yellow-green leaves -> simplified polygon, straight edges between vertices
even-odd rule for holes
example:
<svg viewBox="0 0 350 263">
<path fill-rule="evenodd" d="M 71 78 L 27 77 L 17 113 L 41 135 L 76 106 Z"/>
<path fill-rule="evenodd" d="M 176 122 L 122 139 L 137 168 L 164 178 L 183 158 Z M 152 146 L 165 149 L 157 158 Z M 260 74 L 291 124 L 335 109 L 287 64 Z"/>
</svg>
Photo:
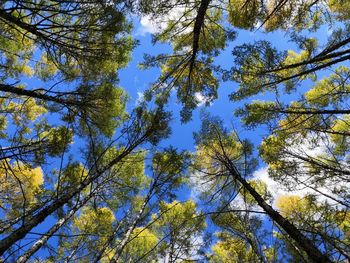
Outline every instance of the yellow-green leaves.
<svg viewBox="0 0 350 263">
<path fill-rule="evenodd" d="M 81 104 L 75 112 L 70 112 L 68 116 L 65 117 L 66 120 L 73 121 L 78 114 L 79 116 L 79 111 L 81 111 L 79 119 L 82 131 L 87 134 L 92 133 L 101 133 L 110 138 L 114 133 L 116 128 L 124 121 L 127 116 L 125 112 L 125 108 L 128 97 L 124 90 L 121 88 L 116 87 L 110 82 L 104 82 L 100 84 L 92 87 L 83 85 L 80 88 L 80 92 L 86 95 L 81 100 Z M 92 126 L 96 129 L 91 130 Z"/>
<path fill-rule="evenodd" d="M 33 70 L 29 63 L 29 58 L 30 60 L 35 47 L 34 42 L 31 38 L 29 32 L 26 37 L 22 37 L 26 30 L 21 29 L 16 26 L 12 26 L 5 23 L 1 21 L 0 24 L 0 52 L 1 58 L 0 63 L 4 66 L 0 68 L 0 80 L 4 80 L 8 78 L 16 78 L 22 75 L 27 76 L 33 76 Z M 18 14 L 15 10 L 14 14 Z"/>
<path fill-rule="evenodd" d="M 266 162 L 271 166 L 275 167 L 277 168 L 281 162 L 280 158 L 285 146 L 285 142 L 276 136 L 272 135 L 263 140 L 263 141 L 260 147 L 260 155 L 263 159 Z"/>
<path fill-rule="evenodd" d="M 31 207 L 36 203 L 42 188 L 41 188 L 44 182 L 43 173 L 42 169 L 39 166 L 34 168 L 20 162 L 16 162 L 11 164 L 9 160 L 3 160 L 0 164 L 0 194 L 1 198 L 0 203 L 2 208 L 8 207 L 10 210 L 6 212 L 8 217 L 17 216 L 23 213 L 22 209 L 27 209 Z"/>
<path fill-rule="evenodd" d="M 240 28 L 246 29 L 250 29 L 254 28 L 257 24 L 258 20 L 260 17 L 259 15 L 261 11 L 260 9 L 261 7 L 261 2 L 257 0 L 247 1 L 249 2 L 242 0 L 231 0 L 228 2 L 229 18 L 229 22 L 234 26 Z"/>
<path fill-rule="evenodd" d="M 248 182 L 263 199 L 267 201 L 271 196 L 268 190 L 268 186 L 267 185 L 264 181 L 253 179 L 248 181 Z M 240 193 L 246 204 L 251 206 L 257 204 L 253 196 L 243 189 L 242 190 L 241 188 Z"/>
<path fill-rule="evenodd" d="M 330 134 L 330 137 L 332 141 L 335 145 L 335 152 L 338 154 L 344 154 L 345 152 L 349 150 L 350 144 L 349 146 L 349 141 L 350 121 L 350 115 L 344 115 L 344 117 L 342 118 L 336 119 L 333 123 L 332 130 Z"/>
<path fill-rule="evenodd" d="M 90 252 L 97 252 L 105 246 L 108 240 L 109 235 L 113 232 L 113 224 L 116 219 L 111 209 L 107 207 L 93 207 L 85 206 L 81 211 L 79 215 L 72 220 L 73 229 L 78 236 L 74 239 L 67 242 L 70 242 L 64 245 L 69 249 L 76 247 L 79 248 L 80 242 L 85 241 Z"/>
<path fill-rule="evenodd" d="M 257 259 L 252 250 L 253 249 L 248 247 L 243 240 L 237 237 L 233 237 L 225 233 L 218 233 L 219 240 L 212 248 L 212 255 L 210 255 L 210 262 L 215 263 L 232 263 L 251 262 L 257 260 Z"/>
<path fill-rule="evenodd" d="M 338 0 L 328 0 L 328 5 L 331 11 L 335 13 L 338 17 L 339 19 L 344 20 L 348 20 L 350 17 L 350 4 L 348 1 Z"/>
<path fill-rule="evenodd" d="M 140 227 L 136 227 L 133 231 L 130 237 L 130 241 L 127 244 L 121 257 L 133 262 L 135 262 L 142 258 L 146 259 L 151 255 L 154 257 L 155 252 L 158 241 L 157 235 L 149 229 Z M 148 257 L 144 257 L 147 253 Z"/>
<path fill-rule="evenodd" d="M 152 167 L 157 177 L 158 183 L 169 184 L 169 191 L 176 188 L 180 187 L 187 182 L 187 178 L 185 173 L 191 159 L 190 154 L 185 152 L 178 153 L 174 148 L 169 148 L 162 152 L 158 152 L 154 153 L 152 163 Z"/>
<path fill-rule="evenodd" d="M 307 50 L 303 50 L 299 53 L 296 53 L 296 52 L 292 50 L 287 50 L 287 55 L 283 61 L 281 65 L 281 68 L 288 67 L 289 65 L 293 65 L 307 60 L 310 56 L 309 52 Z M 287 78 L 289 77 L 297 74 L 303 70 L 303 66 L 297 66 L 299 67 L 294 67 L 290 69 L 286 69 L 280 70 L 276 73 L 277 76 L 281 78 Z M 308 76 L 303 75 L 305 76 L 302 76 L 302 79 L 304 79 Z"/>
<path fill-rule="evenodd" d="M 282 215 L 289 218 L 298 217 L 298 213 L 302 214 L 306 214 L 311 204 L 307 198 L 303 198 L 299 196 L 295 195 L 284 195 L 277 198 L 276 202 L 276 206 L 279 210 Z"/>
<path fill-rule="evenodd" d="M 212 57 L 202 58 L 193 57 L 191 54 L 170 57 L 161 67 L 162 74 L 160 78 L 166 88 L 158 89 L 159 94 L 157 95 L 156 102 L 160 105 L 166 103 L 169 96 L 171 88 L 174 87 L 177 89 L 177 96 L 180 102 L 184 103 L 184 108 L 181 113 L 182 120 L 187 121 L 190 119 L 192 110 L 199 105 L 204 103 L 207 105 L 215 99 L 217 98 L 217 91 L 219 83 L 213 72 L 212 65 L 213 60 Z M 170 80 L 169 84 L 165 84 Z"/>
<path fill-rule="evenodd" d="M 72 189 L 79 186 L 82 181 L 86 179 L 88 172 L 84 166 L 82 164 L 78 163 L 71 163 L 63 170 L 62 175 L 59 182 L 59 187 L 65 191 Z"/>
<path fill-rule="evenodd" d="M 11 112 L 13 112 L 13 120 L 15 124 L 20 125 L 24 123 L 22 122 L 27 122 L 28 124 L 34 121 L 40 116 L 47 112 L 47 110 L 42 106 L 38 105 L 34 98 L 29 98 L 27 99 L 22 100 L 18 103 L 14 102 L 10 102 L 7 106 L 7 109 Z"/>
<path fill-rule="evenodd" d="M 114 214 L 108 207 L 96 208 L 85 207 L 87 208 L 82 209 L 81 213 L 78 217 L 73 220 L 74 225 L 80 232 L 93 235 L 94 234 L 98 234 L 102 236 L 105 234 L 109 234 L 112 228 L 112 223 L 114 222 L 115 218 Z"/>
<path fill-rule="evenodd" d="M 181 255 L 182 258 L 186 259 L 191 255 L 191 251 L 196 248 L 194 243 L 205 227 L 205 218 L 196 211 L 196 204 L 191 200 L 185 202 L 181 203 L 177 201 L 171 202 L 173 203 L 160 202 L 158 215 L 153 215 L 151 219 L 155 220 L 154 227 L 155 230 L 158 234 L 159 238 L 164 237 L 164 241 L 160 245 L 161 254 L 168 254 L 170 260 Z"/>
<path fill-rule="evenodd" d="M 57 156 L 63 152 L 67 149 L 70 143 L 72 143 L 73 139 L 73 131 L 63 126 L 55 128 L 51 128 L 46 134 L 45 132 L 45 139 L 49 140 L 48 141 L 48 153 L 52 156 Z"/>
<path fill-rule="evenodd" d="M 264 124 L 273 119 L 277 114 L 276 109 L 278 108 L 278 104 L 274 102 L 270 101 L 261 101 L 255 100 L 250 103 L 245 105 L 245 107 L 236 111 L 235 114 L 237 116 L 244 117 L 240 119 L 244 124 L 245 125 L 249 127 L 254 127 L 259 124 Z"/>
<path fill-rule="evenodd" d="M 348 68 L 344 66 L 339 66 L 335 71 L 335 72 L 328 77 L 321 80 L 317 81 L 313 88 L 305 93 L 305 97 L 308 103 L 311 105 L 319 107 L 326 107 L 331 105 L 338 106 L 349 97 L 350 90 L 350 86 L 347 81 L 350 75 L 350 72 Z"/>
<path fill-rule="evenodd" d="M 169 20 L 166 28 L 157 35 L 157 40 L 164 42 L 170 41 L 176 54 L 190 54 L 192 50 L 194 40 L 196 37 L 194 32 L 196 20 L 199 15 L 198 12 L 200 1 L 196 1 L 197 6 L 192 6 L 187 9 L 182 10 L 182 17 L 175 17 Z M 201 23 L 201 29 L 199 33 L 198 51 L 202 52 L 205 54 L 214 54 L 224 48 L 228 37 L 224 27 L 220 24 L 222 21 L 222 12 L 220 9 L 208 8 L 204 16 L 204 20 Z"/>
<path fill-rule="evenodd" d="M 277 0 L 268 0 L 266 5 L 267 11 L 265 29 L 268 31 L 273 31 L 279 29 L 289 30 L 292 26 L 294 30 L 301 30 L 306 29 L 310 30 L 314 29 L 318 27 L 322 21 L 322 5 L 316 7 L 314 11 L 312 7 L 315 3 L 311 0 L 306 0 L 302 1 L 294 0 L 282 3 Z"/>
<path fill-rule="evenodd" d="M 225 161 L 224 156 L 232 161 L 239 159 L 242 155 L 242 143 L 238 142 L 234 134 L 227 135 L 221 134 L 221 138 L 215 138 L 197 146 L 195 165 L 199 169 L 207 170 L 206 171 L 211 174 L 214 174 L 220 171 L 220 167 L 219 163 L 222 161 Z"/>
<path fill-rule="evenodd" d="M 216 67 L 213 62 L 213 58 L 217 56 L 225 48 L 227 39 L 233 39 L 235 34 L 222 24 L 223 12 L 217 8 L 213 8 L 209 5 L 209 1 L 197 1 L 185 3 L 181 9 L 181 16 L 170 17 L 167 22 L 167 27 L 155 36 L 155 41 L 167 42 L 171 44 L 173 48 L 173 54 L 167 55 L 161 55 L 154 57 L 148 56 L 143 66 L 157 66 L 161 68 L 161 76 L 152 89 L 156 91 L 154 96 L 157 103 L 161 105 L 165 104 L 169 98 L 171 89 L 174 88 L 177 90 L 177 96 L 179 100 L 184 106 L 181 113 L 182 121 L 189 121 L 193 110 L 198 106 L 204 103 L 208 104 L 217 98 L 217 92 L 219 81 L 215 75 Z M 174 12 L 180 12 L 174 7 Z"/>
<path fill-rule="evenodd" d="M 41 57 L 41 60 L 36 63 L 35 68 L 36 73 L 38 76 L 40 78 L 45 81 L 51 79 L 59 70 L 56 65 L 52 59 L 53 58 L 48 57 L 47 53 L 43 53 Z"/>
<path fill-rule="evenodd" d="M 183 203 L 176 201 L 171 203 L 161 202 L 160 205 L 160 211 L 158 216 L 161 217 L 156 221 L 155 226 L 158 228 L 171 228 L 169 229 L 175 233 L 172 234 L 191 231 L 196 231 L 196 229 L 200 229 L 204 226 L 204 222 L 203 217 L 199 216 L 196 212 L 196 205 L 192 199 Z M 153 219 L 157 219 L 157 215 L 153 215 Z"/>
</svg>

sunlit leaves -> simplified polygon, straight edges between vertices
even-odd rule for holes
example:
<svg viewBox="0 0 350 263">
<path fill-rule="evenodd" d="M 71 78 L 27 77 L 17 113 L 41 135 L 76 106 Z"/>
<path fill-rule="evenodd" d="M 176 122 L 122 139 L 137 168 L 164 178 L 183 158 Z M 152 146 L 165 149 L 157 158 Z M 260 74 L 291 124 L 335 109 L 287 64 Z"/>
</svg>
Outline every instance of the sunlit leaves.
<svg viewBox="0 0 350 263">
<path fill-rule="evenodd" d="M 345 152 L 349 150 L 350 145 L 349 144 L 349 140 L 348 136 L 350 116 L 348 115 L 344 115 L 343 119 L 338 119 L 334 121 L 332 128 L 333 133 L 330 134 L 330 136 L 331 140 L 335 143 L 336 147 L 335 148 L 336 153 L 340 154 L 344 154 Z"/>
<path fill-rule="evenodd" d="M 107 233 L 111 230 L 110 228 L 112 223 L 115 219 L 115 218 L 111 210 L 105 207 L 101 207 L 103 208 L 96 208 L 98 209 L 90 208 L 84 208 L 82 211 L 81 215 L 73 220 L 74 224 L 74 225 L 78 230 L 89 234 L 100 233 L 100 234 Z"/>
<path fill-rule="evenodd" d="M 97 251 L 104 245 L 108 239 L 108 235 L 112 232 L 112 225 L 115 220 L 115 217 L 113 213 L 109 208 L 105 207 L 94 208 L 92 207 L 84 207 L 81 212 L 80 215 L 74 218 L 72 223 L 76 233 L 77 237 L 74 241 L 64 245 L 69 249 L 68 244 L 73 247 L 77 246 L 77 248 L 82 249 L 79 244 L 82 237 L 87 242 L 87 246 L 90 251 Z M 81 235 L 81 237 L 78 236 Z"/>
<path fill-rule="evenodd" d="M 185 105 L 181 115 L 183 120 L 188 121 L 191 115 L 191 111 L 203 101 L 197 100 L 195 94 L 200 94 L 204 97 L 207 104 L 217 98 L 218 80 L 213 76 L 213 71 L 210 65 L 213 61 L 212 58 L 200 59 L 196 59 L 192 61 L 191 57 L 182 56 L 171 58 L 162 66 L 162 74 L 161 79 L 165 80 L 169 78 L 171 79 L 169 86 L 177 88 L 177 98 Z M 162 92 L 167 92 L 167 94 L 160 94 L 159 99 L 155 100 L 161 105 L 166 102 L 166 101 L 170 91 L 168 86 Z"/>
<path fill-rule="evenodd" d="M 190 256 L 192 251 L 196 249 L 196 244 L 193 243 L 201 233 L 205 226 L 204 217 L 199 214 L 196 210 L 196 205 L 193 200 L 190 200 L 182 203 L 175 201 L 171 203 L 161 202 L 158 215 L 153 215 L 152 218 L 155 222 L 154 226 L 155 230 L 159 235 L 160 237 L 164 237 L 164 240 L 160 246 L 161 254 L 164 255 L 169 254 L 170 259 L 174 261 L 177 257 L 186 258 Z"/>
<path fill-rule="evenodd" d="M 130 240 L 125 248 L 122 256 L 123 260 L 136 261 L 142 258 L 145 260 L 144 256 L 148 254 L 147 258 L 155 258 L 155 254 L 158 241 L 157 235 L 149 229 L 140 227 L 135 228 L 131 235 Z"/>
<path fill-rule="evenodd" d="M 252 250 L 253 249 L 248 247 L 241 238 L 233 237 L 225 233 L 218 233 L 219 240 L 212 248 L 213 253 L 214 254 L 210 255 L 209 262 L 216 263 L 228 263 L 249 262 L 253 261 L 257 259 Z"/>
<path fill-rule="evenodd" d="M 328 0 L 328 5 L 331 11 L 335 13 L 340 19 L 345 20 L 349 19 L 349 13 L 350 7 L 349 2 L 340 0 Z"/>
<path fill-rule="evenodd" d="M 26 211 L 22 211 L 31 207 L 38 201 L 37 199 L 40 194 L 42 190 L 42 186 L 44 182 L 43 173 L 42 169 L 38 167 L 33 168 L 27 165 L 20 162 L 11 163 L 10 160 L 3 160 L 0 167 L 1 171 L 0 176 L 1 183 L 0 189 L 1 201 L 0 199 L 1 208 L 6 212 L 6 216 L 9 217 L 21 215 L 21 214 Z"/>
<path fill-rule="evenodd" d="M 344 66 L 340 66 L 328 77 L 317 81 L 315 85 L 310 90 L 305 93 L 305 97 L 309 104 L 315 106 L 322 107 L 326 107 L 331 105 L 338 106 L 348 98 L 350 91 L 350 86 L 348 82 L 349 75 L 350 73 L 348 68 Z"/>
<path fill-rule="evenodd" d="M 266 5 L 267 11 L 266 21 L 265 28 L 267 31 L 271 31 L 279 29 L 287 30 L 292 28 L 295 30 L 301 30 L 305 29 L 312 30 L 316 29 L 322 24 L 323 20 L 323 16 L 326 12 L 321 4 L 314 6 L 315 3 L 311 0 L 304 0 L 300 1 L 294 0 L 282 3 L 278 1 L 274 0 L 269 0 Z"/>
<path fill-rule="evenodd" d="M 243 0 L 238 0 L 240 1 L 229 1 L 228 3 L 229 17 L 229 22 L 234 26 L 240 28 L 246 29 L 250 29 L 254 28 L 257 24 L 259 17 L 260 19 L 261 6 L 261 2 L 257 0 L 249 1 L 247 2 Z"/>
</svg>

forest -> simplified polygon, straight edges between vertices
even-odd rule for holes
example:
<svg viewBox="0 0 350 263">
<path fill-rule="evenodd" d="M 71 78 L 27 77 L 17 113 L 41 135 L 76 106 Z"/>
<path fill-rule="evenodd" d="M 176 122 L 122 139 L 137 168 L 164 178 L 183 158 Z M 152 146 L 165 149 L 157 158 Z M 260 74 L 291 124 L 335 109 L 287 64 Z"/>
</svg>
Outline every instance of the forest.
<svg viewBox="0 0 350 263">
<path fill-rule="evenodd" d="M 195 262 L 222 263 L 301 263 L 350 262 L 350 0 L 11 0 L 0 0 L 0 262 L 18 262 L 185 263 Z"/>
</svg>

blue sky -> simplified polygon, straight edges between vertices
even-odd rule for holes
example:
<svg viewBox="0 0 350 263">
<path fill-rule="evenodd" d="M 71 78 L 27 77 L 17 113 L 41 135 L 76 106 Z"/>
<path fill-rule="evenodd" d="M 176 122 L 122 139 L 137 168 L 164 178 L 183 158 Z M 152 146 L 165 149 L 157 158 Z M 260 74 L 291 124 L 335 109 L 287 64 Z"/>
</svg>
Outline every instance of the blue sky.
<svg viewBox="0 0 350 263">
<path fill-rule="evenodd" d="M 159 75 L 159 70 L 155 68 L 144 70 L 138 69 L 138 64 L 142 62 L 144 53 L 155 55 L 164 52 L 171 52 L 171 46 L 164 44 L 160 44 L 152 45 L 151 38 L 150 29 L 135 21 L 134 36 L 139 42 L 132 55 L 132 59 L 127 67 L 120 71 L 120 86 L 126 90 L 130 97 L 128 104 L 128 110 L 132 109 L 142 95 L 142 92 L 148 88 L 150 84 L 156 80 Z M 204 107 L 212 114 L 221 117 L 228 128 L 235 128 L 243 139 L 248 139 L 257 147 L 260 143 L 262 138 L 268 134 L 267 130 L 263 128 L 258 128 L 254 130 L 247 130 L 243 127 L 238 119 L 234 117 L 233 111 L 243 105 L 245 102 L 233 102 L 229 100 L 228 95 L 234 91 L 239 85 L 233 82 L 221 82 L 219 89 L 219 97 L 208 107 Z M 169 102 L 168 109 L 173 112 L 172 135 L 161 143 L 161 146 L 167 146 L 171 145 L 181 150 L 185 150 L 194 151 L 194 147 L 193 132 L 199 131 L 200 123 L 200 110 L 203 106 L 195 110 L 191 121 L 187 123 L 181 123 L 179 115 L 182 105 L 178 103 L 175 95 L 173 95 Z M 294 51 L 298 52 L 294 44 L 288 43 L 287 39 L 284 33 L 279 31 L 274 33 L 267 34 L 260 31 L 256 32 L 239 31 L 237 38 L 234 42 L 229 44 L 225 51 L 222 52 L 220 56 L 215 59 L 215 63 L 228 68 L 232 67 L 232 62 L 233 58 L 231 52 L 234 46 L 249 42 L 266 39 L 271 41 L 276 47 L 284 50 L 294 46 Z M 44 232 L 53 221 L 51 217 L 32 231 Z M 326 28 L 322 28 L 316 35 L 322 41 L 326 40 L 328 32 Z M 181 199 L 185 200 L 191 196 L 190 189 L 183 189 L 179 193 Z M 268 94 L 254 96 L 252 99 L 260 99 L 267 100 L 273 97 Z M 266 173 L 265 165 L 261 162 L 259 172 Z M 34 87 L 36 84 L 34 79 L 29 79 L 24 81 L 28 81 Z M 54 244 L 55 240 L 53 238 L 49 243 Z M 80 142 L 76 140 L 77 145 L 79 148 Z"/>
<path fill-rule="evenodd" d="M 181 150 L 195 151 L 193 132 L 199 131 L 200 125 L 200 112 L 203 108 L 212 114 L 221 118 L 228 129 L 234 128 L 242 139 L 248 139 L 255 145 L 255 153 L 257 153 L 256 149 L 260 145 L 262 138 L 269 135 L 269 131 L 264 127 L 258 127 L 253 130 L 248 130 L 243 127 L 239 119 L 233 115 L 234 110 L 238 109 L 247 102 L 254 100 L 274 100 L 274 95 L 268 93 L 260 94 L 252 97 L 245 101 L 235 102 L 230 101 L 228 96 L 238 88 L 238 83 L 230 81 L 228 82 L 221 82 L 218 90 L 219 94 L 218 98 L 208 107 L 202 105 L 193 112 L 192 120 L 187 123 L 181 123 L 179 115 L 182 106 L 177 100 L 175 92 L 169 101 L 168 109 L 173 112 L 172 135 L 160 144 L 165 147 L 171 145 Z M 162 53 L 167 53 L 171 52 L 171 46 L 166 44 L 157 44 L 153 45 L 151 42 L 151 34 L 156 30 L 150 21 L 143 17 L 139 23 L 136 19 L 133 34 L 135 39 L 139 40 L 139 44 L 134 50 L 132 56 L 132 60 L 126 68 L 120 71 L 120 84 L 128 93 L 131 98 L 127 108 L 132 109 L 142 95 L 142 92 L 150 86 L 156 80 L 159 75 L 159 69 L 155 68 L 144 70 L 140 70 L 137 65 L 143 61 L 143 54 L 149 54 L 154 55 Z M 272 33 L 266 33 L 261 30 L 253 32 L 239 30 L 236 39 L 228 45 L 213 62 L 227 69 L 233 66 L 233 60 L 232 51 L 234 47 L 246 43 L 252 43 L 256 41 L 263 40 L 271 41 L 272 45 L 278 49 L 282 50 L 286 50 L 290 49 L 296 52 L 300 52 L 300 49 L 294 43 L 290 42 L 286 33 L 279 30 Z M 267 174 L 267 167 L 260 159 L 260 164 L 254 175 L 263 180 L 271 186 L 271 190 L 275 192 L 276 196 L 286 192 L 280 189 L 280 186 L 270 179 Z M 305 81 L 302 86 L 298 88 L 297 92 L 289 95 L 285 94 L 282 99 L 289 103 L 292 100 L 297 100 L 307 90 L 314 84 L 310 81 Z M 308 36 L 313 35 L 316 37 L 321 45 L 326 43 L 327 39 L 331 32 L 327 27 L 323 26 L 318 31 L 313 33 L 307 32 Z M 192 196 L 188 189 L 180 193 L 181 197 L 185 199 Z M 325 74 L 328 76 L 329 72 L 321 72 L 320 77 Z"/>
</svg>

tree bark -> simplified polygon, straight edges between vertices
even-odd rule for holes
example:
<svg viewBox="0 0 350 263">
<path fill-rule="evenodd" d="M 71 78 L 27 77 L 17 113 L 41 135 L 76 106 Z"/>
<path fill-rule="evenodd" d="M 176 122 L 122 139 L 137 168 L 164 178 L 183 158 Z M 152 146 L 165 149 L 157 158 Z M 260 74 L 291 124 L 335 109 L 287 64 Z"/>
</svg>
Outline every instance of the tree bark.
<svg viewBox="0 0 350 263">
<path fill-rule="evenodd" d="M 193 31 L 192 56 L 191 54 L 189 73 L 190 74 L 191 74 L 193 70 L 197 54 L 199 49 L 199 45 L 200 33 L 202 28 L 204 24 L 204 20 L 210 1 L 211 0 L 202 0 L 198 9 L 198 11 L 195 20 Z"/>
<path fill-rule="evenodd" d="M 253 197 L 260 207 L 266 212 L 268 216 L 280 226 L 298 245 L 298 246 L 304 250 L 308 256 L 311 261 L 317 263 L 325 263 L 332 262 L 329 258 L 320 251 L 317 247 L 313 245 L 311 241 L 298 230 L 289 220 L 285 218 L 268 204 L 265 201 L 259 193 L 243 178 L 237 169 L 229 158 L 226 156 L 221 161 L 225 166 L 228 170 L 231 175 L 242 184 L 242 185 Z"/>
<path fill-rule="evenodd" d="M 29 97 L 46 101 L 54 102 L 62 105 L 69 106 L 81 106 L 84 104 L 83 103 L 77 100 L 69 100 L 43 94 L 36 91 L 29 90 L 23 89 L 6 84 L 0 84 L 0 91 L 7 92 L 12 94 L 16 94 L 16 95 Z"/>
<path fill-rule="evenodd" d="M 100 171 L 97 171 L 95 175 L 92 175 L 82 182 L 77 188 L 52 202 L 52 203 L 43 209 L 34 216 L 28 219 L 25 224 L 20 227 L 14 231 L 9 235 L 0 241 L 0 256 L 2 256 L 8 248 L 9 248 L 13 245 L 19 240 L 26 236 L 30 230 L 42 222 L 51 214 L 57 210 L 62 207 L 67 203 L 74 197 L 81 193 L 86 187 L 102 175 L 106 171 L 119 162 L 129 154 L 139 145 L 147 139 L 151 132 L 149 129 L 148 131 L 131 145 L 123 152 L 119 155 Z"/>
<path fill-rule="evenodd" d="M 90 195 L 86 197 L 81 201 L 76 204 L 65 216 L 57 221 L 43 236 L 32 245 L 32 247 L 27 250 L 23 255 L 19 257 L 16 263 L 24 263 L 45 244 L 46 244 L 49 239 L 50 238 L 51 238 L 53 234 L 59 230 L 73 215 L 92 198 L 93 195 L 90 194 Z"/>
<path fill-rule="evenodd" d="M 133 231 L 136 227 L 147 205 L 151 198 L 154 188 L 155 184 L 152 184 L 152 186 L 149 191 L 138 213 L 137 214 L 136 218 L 135 218 L 125 234 L 122 240 L 118 245 L 116 249 L 116 253 L 111 260 L 110 263 L 117 263 L 118 260 L 125 246 L 126 246 Z"/>
</svg>

